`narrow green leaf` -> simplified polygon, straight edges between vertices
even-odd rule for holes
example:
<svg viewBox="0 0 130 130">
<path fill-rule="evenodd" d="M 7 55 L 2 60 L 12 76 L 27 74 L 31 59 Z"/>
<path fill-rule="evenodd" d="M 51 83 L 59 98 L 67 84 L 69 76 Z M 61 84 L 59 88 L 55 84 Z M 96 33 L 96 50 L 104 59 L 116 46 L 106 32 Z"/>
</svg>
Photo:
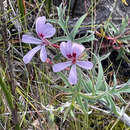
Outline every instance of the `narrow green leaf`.
<svg viewBox="0 0 130 130">
<path fill-rule="evenodd" d="M 113 82 L 114 83 L 113 86 L 116 87 L 117 83 L 117 81 L 115 73 L 114 72 L 113 79 L 114 77 Z"/>
<path fill-rule="evenodd" d="M 85 14 L 78 19 L 80 20 L 78 20 L 73 28 L 72 32 L 71 30 L 71 35 L 73 39 L 74 39 L 77 32 L 80 27 L 80 26 L 85 18 L 86 18 L 87 14 Z"/>
<path fill-rule="evenodd" d="M 110 56 L 111 52 L 110 52 L 106 54 L 101 56 L 100 59 L 100 61 L 102 61 L 106 59 Z"/>
<path fill-rule="evenodd" d="M 64 20 L 64 16 L 66 8 L 67 7 L 64 7 L 62 3 L 61 3 L 59 7 L 57 7 L 58 17 L 59 18 L 57 23 L 58 23 L 61 28 L 62 28 L 64 32 L 67 36 L 69 38 L 70 38 L 71 41 L 71 36 L 70 35 L 65 21 Z"/>
<path fill-rule="evenodd" d="M 111 111 L 115 114 L 119 116 L 119 113 L 118 113 L 114 102 L 112 98 L 110 98 L 112 97 L 108 95 L 106 96 L 108 101 L 109 102 Z"/>
<path fill-rule="evenodd" d="M 59 16 L 60 18 L 60 7 L 57 7 L 58 18 Z"/>
<path fill-rule="evenodd" d="M 118 38 L 118 40 L 122 40 L 120 41 L 125 40 L 130 40 L 130 35 L 129 35 L 127 36 L 126 36 Z"/>
<path fill-rule="evenodd" d="M 73 111 L 71 109 L 70 112 L 70 114 L 75 120 L 76 118 Z"/>
<path fill-rule="evenodd" d="M 126 84 L 122 85 L 124 86 L 119 89 L 117 89 L 115 90 L 119 93 L 130 93 L 130 79 Z"/>
<path fill-rule="evenodd" d="M 81 79 L 81 83 L 84 88 L 87 94 L 88 93 L 92 93 L 93 87 L 92 81 L 90 79 L 86 80 L 88 81 Z"/>
<path fill-rule="evenodd" d="M 82 110 L 80 105 L 79 105 L 74 102 L 73 101 L 72 105 L 74 108 L 82 112 L 84 111 Z"/>
<path fill-rule="evenodd" d="M 113 30 L 115 35 L 119 35 L 119 32 L 116 26 L 111 22 L 110 21 L 109 25 L 112 29 Z"/>
<path fill-rule="evenodd" d="M 71 106 L 69 107 L 65 110 L 64 114 L 63 123 L 65 121 L 67 117 L 69 112 L 70 112 L 71 108 Z"/>
<path fill-rule="evenodd" d="M 83 102 L 82 97 L 81 97 L 78 95 L 76 99 L 77 99 L 77 103 L 79 104 L 81 108 L 80 109 L 82 108 L 82 110 L 81 113 L 82 111 L 86 113 L 87 112 Z"/>
<path fill-rule="evenodd" d="M 104 80 L 103 77 L 104 76 L 103 74 L 103 70 L 99 56 L 97 59 L 96 57 L 98 64 L 98 73 L 96 85 L 96 89 L 99 90 L 105 90 L 107 88 L 102 88 L 102 86 L 105 87 L 105 85 L 103 85 Z"/>
<path fill-rule="evenodd" d="M 68 88 L 64 86 L 59 86 L 57 85 L 54 87 L 65 92 L 68 92 L 68 94 L 72 94 L 69 92 L 71 92 L 71 88 Z"/>
<path fill-rule="evenodd" d="M 53 23 L 57 23 L 59 21 L 55 19 L 47 19 L 47 21 Z"/>
<path fill-rule="evenodd" d="M 80 96 L 89 100 L 97 100 L 101 98 L 107 94 L 104 92 L 102 94 L 95 96 L 92 95 L 92 93 L 88 94 L 82 93 L 80 91 L 79 96 Z"/>
<path fill-rule="evenodd" d="M 69 82 L 68 81 L 68 80 L 65 75 L 61 72 L 58 73 L 61 78 L 67 86 L 71 86 Z"/>
<path fill-rule="evenodd" d="M 86 35 L 84 36 L 73 41 L 77 42 L 75 43 L 80 43 L 89 42 L 95 40 L 95 37 L 93 33 L 89 35 L 90 36 Z"/>
<path fill-rule="evenodd" d="M 122 97 L 120 94 L 115 95 L 118 96 L 118 97 L 121 101 L 122 102 L 125 104 L 127 104 L 127 103 Z"/>
<path fill-rule="evenodd" d="M 63 6 L 62 2 L 59 7 L 57 7 L 58 16 L 59 18 L 63 18 L 64 14 L 65 14 L 66 6 Z"/>
<path fill-rule="evenodd" d="M 68 37 L 69 37 L 71 41 L 71 36 L 66 25 L 65 21 L 64 21 L 62 18 L 58 20 L 58 23 L 64 32 L 67 36 Z"/>
<path fill-rule="evenodd" d="M 124 47 L 120 48 L 123 49 L 125 53 L 128 53 L 126 54 L 130 55 L 130 51 L 129 48 L 122 48 Z"/>
<path fill-rule="evenodd" d="M 123 34 L 125 32 L 126 28 L 126 27 L 128 24 L 128 15 L 127 17 L 122 19 L 122 23 L 120 29 L 120 34 Z"/>
<path fill-rule="evenodd" d="M 66 36 L 60 36 L 62 37 L 57 37 L 53 39 L 50 40 L 50 42 L 55 43 L 63 41 L 68 41 L 70 39 Z"/>
</svg>

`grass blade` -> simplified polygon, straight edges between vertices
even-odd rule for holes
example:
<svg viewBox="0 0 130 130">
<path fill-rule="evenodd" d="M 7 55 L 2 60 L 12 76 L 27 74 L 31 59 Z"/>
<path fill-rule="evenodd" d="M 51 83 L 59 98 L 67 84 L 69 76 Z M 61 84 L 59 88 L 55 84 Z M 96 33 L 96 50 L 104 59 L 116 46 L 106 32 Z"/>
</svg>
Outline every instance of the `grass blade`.
<svg viewBox="0 0 130 130">
<path fill-rule="evenodd" d="M 23 0 L 17 0 L 18 7 L 20 12 L 22 24 L 24 24 L 24 20 L 25 12 L 25 1 Z"/>
<path fill-rule="evenodd" d="M 11 93 L 9 91 L 8 87 L 2 79 L 1 75 L 0 78 L 0 86 L 3 91 L 8 103 L 9 107 L 11 111 L 14 109 L 12 98 Z"/>
</svg>

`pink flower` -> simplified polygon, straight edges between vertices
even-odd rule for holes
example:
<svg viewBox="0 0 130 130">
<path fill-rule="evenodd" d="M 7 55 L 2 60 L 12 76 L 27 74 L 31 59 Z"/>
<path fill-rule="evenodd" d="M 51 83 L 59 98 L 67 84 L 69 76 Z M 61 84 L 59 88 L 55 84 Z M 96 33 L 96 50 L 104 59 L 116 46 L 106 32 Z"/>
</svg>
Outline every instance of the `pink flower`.
<svg viewBox="0 0 130 130">
<path fill-rule="evenodd" d="M 55 72 L 59 72 L 64 69 L 72 65 L 69 75 L 68 79 L 71 85 L 72 84 L 76 84 L 77 82 L 77 76 L 76 65 L 77 65 L 82 68 L 90 70 L 91 68 L 92 70 L 93 64 L 94 63 L 87 61 L 80 61 L 79 58 L 84 50 L 85 49 L 84 46 L 80 45 L 76 43 L 73 43 L 72 45 L 71 41 L 66 42 L 68 43 L 62 42 L 60 45 L 60 50 L 63 56 L 67 58 L 69 60 L 66 62 L 60 63 L 53 65 L 53 71 Z"/>
<path fill-rule="evenodd" d="M 38 46 L 34 48 L 27 53 L 23 58 L 24 63 L 27 64 L 31 61 L 32 57 L 36 54 L 36 52 L 40 50 L 40 58 L 42 62 L 45 62 L 47 58 L 47 54 L 46 51 L 45 46 L 49 44 L 46 38 L 50 38 L 51 37 L 55 34 L 56 30 L 53 26 L 52 24 L 48 23 L 46 23 L 46 17 L 45 16 L 39 17 L 38 17 L 36 21 L 36 31 L 39 38 L 39 39 L 34 37 L 30 35 L 23 35 L 22 38 L 22 42 L 31 44 L 35 44 Z"/>
</svg>

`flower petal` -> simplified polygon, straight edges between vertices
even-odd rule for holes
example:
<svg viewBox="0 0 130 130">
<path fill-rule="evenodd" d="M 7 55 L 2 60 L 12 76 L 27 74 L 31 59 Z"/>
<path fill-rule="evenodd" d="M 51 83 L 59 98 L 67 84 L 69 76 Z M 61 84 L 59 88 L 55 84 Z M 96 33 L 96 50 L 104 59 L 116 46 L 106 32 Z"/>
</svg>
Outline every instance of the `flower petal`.
<svg viewBox="0 0 130 130">
<path fill-rule="evenodd" d="M 76 43 L 73 43 L 72 47 L 71 54 L 76 53 L 76 56 L 77 58 L 81 55 L 85 48 L 84 46 Z"/>
<path fill-rule="evenodd" d="M 69 42 L 62 42 L 60 45 L 60 50 L 63 56 L 67 58 L 68 58 L 67 55 L 72 53 L 71 52 L 72 45 L 71 41 L 67 41 Z"/>
<path fill-rule="evenodd" d="M 41 38 L 45 37 L 43 38 L 50 38 L 51 37 L 56 33 L 56 29 L 54 28 L 52 24 L 48 23 L 45 24 L 46 21 L 46 17 L 45 16 L 37 18 L 36 23 L 36 31 L 39 37 Z"/>
<path fill-rule="evenodd" d="M 43 28 L 45 24 L 46 20 L 46 17 L 44 16 L 40 17 L 39 16 L 36 20 L 36 30 L 37 34 L 42 33 L 42 32 L 44 28 Z"/>
<path fill-rule="evenodd" d="M 24 63 L 27 64 L 31 61 L 32 57 L 34 56 L 37 51 L 41 49 L 41 46 L 40 45 L 36 47 L 29 51 L 23 58 Z"/>
<path fill-rule="evenodd" d="M 77 77 L 76 64 L 72 65 L 69 75 L 68 81 L 69 79 L 70 84 L 76 84 L 77 82 Z"/>
<path fill-rule="evenodd" d="M 47 57 L 47 55 L 46 50 L 44 44 L 41 48 L 40 55 L 41 61 L 44 62 L 46 61 Z"/>
<path fill-rule="evenodd" d="M 71 65 L 71 61 L 67 61 L 69 62 L 66 62 L 55 64 L 52 66 L 53 72 L 61 72 L 59 71 L 63 70 Z"/>
<path fill-rule="evenodd" d="M 53 26 L 52 24 L 48 23 L 46 23 L 43 27 L 42 34 L 43 34 L 45 38 L 49 38 L 53 36 L 56 32 L 56 30 Z"/>
<path fill-rule="evenodd" d="M 22 38 L 22 42 L 32 44 L 41 44 L 43 42 L 41 40 L 34 37 L 30 35 L 23 35 Z"/>
<path fill-rule="evenodd" d="M 76 64 L 81 67 L 85 69 L 91 70 L 93 66 L 93 63 L 88 61 L 77 61 Z"/>
</svg>

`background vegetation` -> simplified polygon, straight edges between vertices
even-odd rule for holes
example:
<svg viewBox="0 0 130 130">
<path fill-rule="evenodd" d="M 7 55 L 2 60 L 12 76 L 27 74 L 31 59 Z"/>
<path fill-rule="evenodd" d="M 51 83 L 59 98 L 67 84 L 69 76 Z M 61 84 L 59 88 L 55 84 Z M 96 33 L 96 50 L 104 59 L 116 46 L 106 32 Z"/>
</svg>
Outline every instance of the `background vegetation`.
<svg viewBox="0 0 130 130">
<path fill-rule="evenodd" d="M 112 10 L 107 19 L 99 23 L 96 22 L 96 7 L 99 1 L 92 0 L 88 2 L 90 5 L 88 9 L 86 6 L 86 13 L 79 17 L 75 20 L 75 3 L 73 0 L 60 2 L 51 0 L 1 0 L 0 3 L 0 130 L 14 130 L 12 129 L 21 130 L 28 130 L 32 129 L 45 130 L 99 130 L 101 129 L 106 130 L 128 130 L 130 126 L 130 101 L 130 79 L 130 59 L 129 61 L 130 53 L 129 49 L 130 35 L 129 27 L 130 21 L 128 14 L 121 19 L 121 22 L 117 25 L 111 20 L 114 10 Z M 23 56 L 33 47 L 21 42 L 22 35 L 28 33 L 36 35 L 35 28 L 35 19 L 40 16 L 46 16 L 48 21 L 52 23 L 57 28 L 57 33 L 54 38 L 49 41 L 58 45 L 59 45 L 61 41 L 71 40 L 78 43 L 82 43 L 86 48 L 86 52 L 84 58 L 91 60 L 93 62 L 94 66 L 93 70 L 88 72 L 78 69 L 80 82 L 76 85 L 72 87 L 68 82 L 66 76 L 68 72 L 58 73 L 59 74 L 53 73 L 50 62 L 42 63 L 39 58 L 38 53 L 29 64 L 25 65 L 22 60 Z M 64 60 L 58 49 L 52 48 L 48 48 L 49 52 L 48 56 L 52 63 L 57 63 Z M 115 0 L 113 5 L 115 8 L 119 1 Z M 127 1 L 122 0 L 124 6 L 128 6 Z M 90 16 L 89 22 L 86 24 L 85 20 Z"/>
</svg>

